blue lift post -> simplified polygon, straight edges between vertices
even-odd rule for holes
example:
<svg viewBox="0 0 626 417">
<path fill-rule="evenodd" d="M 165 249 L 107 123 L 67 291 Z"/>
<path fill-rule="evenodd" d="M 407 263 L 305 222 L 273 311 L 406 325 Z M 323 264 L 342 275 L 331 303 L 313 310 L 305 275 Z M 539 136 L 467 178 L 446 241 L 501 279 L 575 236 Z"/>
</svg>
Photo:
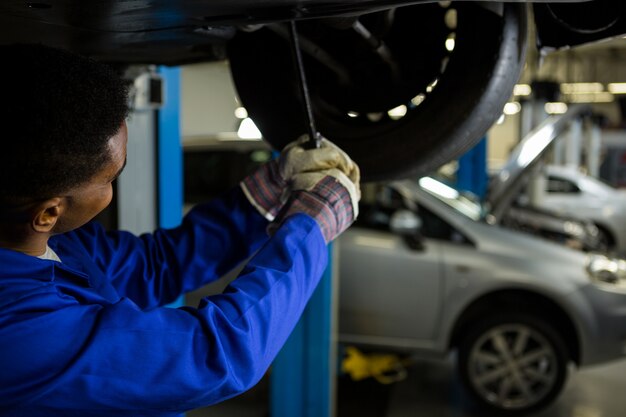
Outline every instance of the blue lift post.
<svg viewBox="0 0 626 417">
<path fill-rule="evenodd" d="M 329 417 L 333 414 L 336 366 L 336 345 L 333 336 L 333 324 L 336 317 L 336 304 L 333 299 L 334 295 L 333 266 L 332 258 L 333 246 L 329 245 L 329 264 L 304 313 L 294 331 L 272 366 L 270 404 L 272 417 Z M 158 72 L 163 78 L 165 88 L 164 105 L 160 108 L 158 118 L 158 185 L 159 227 L 175 227 L 180 223 L 182 216 L 183 194 L 182 163 L 182 152 L 180 136 L 180 68 L 162 68 Z M 182 306 L 182 299 L 170 306 Z"/>
<path fill-rule="evenodd" d="M 457 182 L 456 186 L 461 190 L 469 191 L 475 194 L 482 200 L 486 195 L 488 184 L 487 161 L 487 137 L 485 137 L 461 157 L 458 162 L 457 177 Z"/>
<path fill-rule="evenodd" d="M 332 243 L 329 247 L 329 264 L 321 280 L 296 327 L 274 362 L 270 371 L 270 416 L 275 417 L 329 417 L 333 415 L 335 406 L 334 402 L 337 348 L 333 337 L 336 308 L 333 274 L 333 247 Z"/>
<path fill-rule="evenodd" d="M 160 227 L 171 228 L 179 225 L 182 219 L 183 201 L 183 176 L 180 119 L 180 68 L 159 67 L 159 73 L 163 79 L 164 89 L 164 103 L 158 113 L 157 145 L 158 149 L 158 177 L 157 181 L 158 191 L 158 222 Z M 168 306 L 177 307 L 184 305 L 184 298 L 181 297 L 176 301 Z"/>
</svg>

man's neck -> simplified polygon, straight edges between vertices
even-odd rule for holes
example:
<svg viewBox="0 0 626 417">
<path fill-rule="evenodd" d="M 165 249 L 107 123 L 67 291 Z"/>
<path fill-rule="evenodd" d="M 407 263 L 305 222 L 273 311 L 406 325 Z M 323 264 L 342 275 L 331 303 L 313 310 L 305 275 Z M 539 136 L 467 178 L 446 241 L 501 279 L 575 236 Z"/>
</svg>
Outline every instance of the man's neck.
<svg viewBox="0 0 626 417">
<path fill-rule="evenodd" d="M 46 251 L 49 235 L 46 233 L 25 233 L 12 227 L 10 228 L 0 226 L 0 248 L 9 249 L 33 256 L 42 256 Z"/>
</svg>

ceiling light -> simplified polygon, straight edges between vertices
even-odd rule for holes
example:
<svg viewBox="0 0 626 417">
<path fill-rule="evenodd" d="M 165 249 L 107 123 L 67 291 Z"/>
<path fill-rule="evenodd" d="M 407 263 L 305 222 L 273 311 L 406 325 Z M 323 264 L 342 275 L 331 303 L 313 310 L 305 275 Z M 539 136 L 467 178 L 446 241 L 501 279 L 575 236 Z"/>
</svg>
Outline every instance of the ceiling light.
<svg viewBox="0 0 626 417">
<path fill-rule="evenodd" d="M 609 92 L 602 92 L 598 93 L 576 94 L 568 95 L 568 101 L 574 103 L 609 103 L 614 101 L 614 96 Z"/>
<path fill-rule="evenodd" d="M 532 93 L 532 89 L 530 85 L 528 84 L 518 84 L 514 86 L 513 94 L 516 96 L 527 96 L 531 94 Z"/>
<path fill-rule="evenodd" d="M 560 87 L 562 93 L 567 94 L 578 94 L 599 93 L 604 91 L 604 87 L 601 83 L 593 82 L 588 83 L 562 83 Z"/>
<path fill-rule="evenodd" d="M 544 106 L 546 113 L 551 114 L 563 114 L 567 112 L 568 108 L 567 104 L 563 102 L 547 102 Z"/>
<path fill-rule="evenodd" d="M 512 115 L 516 114 L 520 112 L 522 108 L 521 104 L 518 102 L 509 102 L 504 105 L 503 112 L 506 115 Z"/>
<path fill-rule="evenodd" d="M 626 83 L 609 83 L 608 86 L 608 91 L 614 94 L 626 94 Z"/>
</svg>

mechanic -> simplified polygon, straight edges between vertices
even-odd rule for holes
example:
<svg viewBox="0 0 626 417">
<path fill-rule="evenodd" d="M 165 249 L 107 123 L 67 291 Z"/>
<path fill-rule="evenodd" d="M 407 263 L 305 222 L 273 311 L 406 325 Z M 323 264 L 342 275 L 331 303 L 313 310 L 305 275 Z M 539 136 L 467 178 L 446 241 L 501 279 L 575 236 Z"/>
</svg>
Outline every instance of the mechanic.
<svg viewBox="0 0 626 417">
<path fill-rule="evenodd" d="M 325 139 L 319 149 L 305 150 L 301 139 L 287 146 L 278 158 L 259 168 L 225 196 L 192 209 L 179 227 L 138 236 L 122 231 L 109 232 L 91 220 L 110 203 L 113 182 L 126 164 L 127 85 L 110 68 L 87 58 L 40 45 L 0 46 L 5 63 L 0 70 L 4 84 L 2 105 L 3 149 L 0 155 L 0 416 L 171 416 L 228 399 L 252 387 L 262 377 L 294 327 L 327 264 L 327 244 L 350 225 L 358 215 L 359 169 L 344 152 Z M 221 294 L 204 298 L 198 307 L 163 308 L 185 293 L 217 279 L 248 258 L 242 273 Z"/>
</svg>

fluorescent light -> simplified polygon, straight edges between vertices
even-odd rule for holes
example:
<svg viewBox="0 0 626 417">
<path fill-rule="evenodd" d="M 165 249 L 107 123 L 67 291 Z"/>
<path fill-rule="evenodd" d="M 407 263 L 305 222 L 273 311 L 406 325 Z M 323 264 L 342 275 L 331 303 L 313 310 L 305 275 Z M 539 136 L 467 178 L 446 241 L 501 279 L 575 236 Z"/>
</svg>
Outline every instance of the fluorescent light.
<svg viewBox="0 0 626 417">
<path fill-rule="evenodd" d="M 505 117 L 506 119 L 504 112 L 503 115 L 502 113 L 496 122 L 497 125 L 500 125 L 504 123 L 505 121 Z"/>
<path fill-rule="evenodd" d="M 608 86 L 608 91 L 614 94 L 626 94 L 626 83 L 609 83 Z"/>
<path fill-rule="evenodd" d="M 568 108 L 567 104 L 563 102 L 547 102 L 544 106 L 546 113 L 551 114 L 563 114 L 567 112 Z"/>
<path fill-rule="evenodd" d="M 601 92 L 599 93 L 575 94 L 568 95 L 568 101 L 574 103 L 609 103 L 614 101 L 614 96 L 609 92 Z"/>
<path fill-rule="evenodd" d="M 520 112 L 522 108 L 521 104 L 518 102 L 509 102 L 504 105 L 503 112 L 506 115 L 514 115 Z"/>
<path fill-rule="evenodd" d="M 513 94 L 516 96 L 527 96 L 531 94 L 532 93 L 532 89 L 530 85 L 528 84 L 518 84 L 514 86 Z"/>
<path fill-rule="evenodd" d="M 565 94 L 580 94 L 599 93 L 604 91 L 604 87 L 601 83 L 595 82 L 582 82 L 580 83 L 562 83 L 560 86 L 561 92 Z"/>
<path fill-rule="evenodd" d="M 245 139 L 261 139 L 262 135 L 258 128 L 250 118 L 246 118 L 241 121 L 237 134 L 240 138 Z"/>
</svg>

